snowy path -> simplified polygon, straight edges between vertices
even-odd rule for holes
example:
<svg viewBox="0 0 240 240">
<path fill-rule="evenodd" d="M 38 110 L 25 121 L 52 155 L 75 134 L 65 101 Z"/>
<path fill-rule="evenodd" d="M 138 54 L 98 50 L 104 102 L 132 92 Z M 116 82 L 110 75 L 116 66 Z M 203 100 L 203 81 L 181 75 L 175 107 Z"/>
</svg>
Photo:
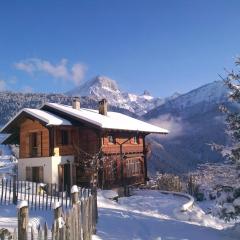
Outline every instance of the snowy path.
<svg viewBox="0 0 240 240">
<path fill-rule="evenodd" d="M 239 237 L 230 237 L 231 231 L 226 228 L 232 226 L 207 215 L 198 207 L 194 206 L 192 210 L 184 213 L 179 211 L 182 205 L 187 201 L 185 198 L 171 195 L 162 194 L 157 191 L 151 191 L 137 191 L 135 196 L 124 198 L 120 198 L 118 203 L 104 198 L 100 190 L 98 199 L 99 213 L 99 221 L 97 227 L 97 235 L 93 237 L 93 240 L 181 240 L 239 240 Z M 12 205 L 0 206 L 0 228 L 7 228 L 12 231 L 17 225 L 16 210 L 16 206 Z M 51 225 L 53 216 L 52 211 L 30 211 L 30 221 L 36 223 L 47 221 L 49 228 Z"/>
<path fill-rule="evenodd" d="M 185 198 L 162 194 L 156 191 L 138 191 L 137 196 L 133 196 L 128 198 L 121 198 L 118 204 L 100 197 L 99 198 L 99 222 L 97 226 L 97 235 L 94 239 L 112 240 L 116 239 L 123 240 L 133 239 L 138 240 L 206 240 L 215 240 L 238 239 L 236 238 L 230 238 L 224 229 L 225 228 L 231 226 L 204 214 L 204 213 L 199 207 L 194 207 L 191 212 L 181 213 L 179 210 L 182 205 L 186 202 Z"/>
</svg>

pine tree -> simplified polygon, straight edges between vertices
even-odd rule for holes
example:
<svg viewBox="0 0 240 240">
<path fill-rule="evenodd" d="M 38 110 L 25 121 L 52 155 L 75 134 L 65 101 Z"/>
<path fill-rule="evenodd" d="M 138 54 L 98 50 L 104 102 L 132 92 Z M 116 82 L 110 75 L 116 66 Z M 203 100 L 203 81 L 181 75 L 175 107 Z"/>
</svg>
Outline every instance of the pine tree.
<svg viewBox="0 0 240 240">
<path fill-rule="evenodd" d="M 229 100 L 234 104 L 236 108 L 233 108 L 237 110 L 231 110 L 225 106 L 222 106 L 221 109 L 226 115 L 227 132 L 228 134 L 231 138 L 231 146 L 225 146 L 223 150 L 223 151 L 227 157 L 235 162 L 239 165 L 240 163 L 240 58 L 237 58 L 235 62 L 236 70 L 233 70 L 227 74 L 227 75 L 223 80 L 226 85 L 230 90 L 229 96 Z"/>
</svg>

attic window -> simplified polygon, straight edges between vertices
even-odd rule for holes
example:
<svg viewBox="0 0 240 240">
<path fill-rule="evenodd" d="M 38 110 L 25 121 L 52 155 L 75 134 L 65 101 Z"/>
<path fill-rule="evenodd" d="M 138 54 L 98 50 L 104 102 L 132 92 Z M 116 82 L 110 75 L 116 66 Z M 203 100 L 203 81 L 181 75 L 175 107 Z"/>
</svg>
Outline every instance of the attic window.
<svg viewBox="0 0 240 240">
<path fill-rule="evenodd" d="M 68 145 L 69 143 L 69 135 L 67 130 L 61 130 L 61 144 L 64 145 Z"/>
<path fill-rule="evenodd" d="M 37 132 L 32 132 L 31 134 L 30 132 L 29 139 L 30 155 L 31 157 L 35 157 L 38 156 L 38 143 Z"/>
<path fill-rule="evenodd" d="M 139 143 L 139 139 L 138 136 L 134 136 L 133 138 L 133 142 L 134 144 L 138 144 Z"/>
<path fill-rule="evenodd" d="M 113 135 L 108 135 L 108 142 L 112 144 L 116 143 L 115 142 L 115 137 L 114 139 Z"/>
</svg>

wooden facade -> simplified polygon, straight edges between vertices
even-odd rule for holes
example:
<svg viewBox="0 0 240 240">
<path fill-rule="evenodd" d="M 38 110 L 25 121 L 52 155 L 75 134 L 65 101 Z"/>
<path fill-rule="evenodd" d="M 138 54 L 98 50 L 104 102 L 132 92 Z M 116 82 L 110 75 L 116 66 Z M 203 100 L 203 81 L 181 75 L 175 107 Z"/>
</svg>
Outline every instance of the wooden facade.
<svg viewBox="0 0 240 240">
<path fill-rule="evenodd" d="M 126 185 L 142 183 L 145 181 L 146 175 L 146 163 L 144 147 L 144 139 L 145 135 L 140 133 L 127 131 L 116 131 L 97 129 L 90 126 L 78 124 L 71 126 L 44 126 L 40 121 L 28 118 L 25 118 L 20 125 L 20 158 L 44 157 L 73 155 L 75 158 L 75 163 L 71 171 L 67 172 L 70 168 L 66 165 L 64 171 L 64 166 L 59 166 L 58 174 L 60 183 L 65 175 L 65 177 L 71 173 L 74 182 L 80 185 L 90 185 L 91 169 L 90 169 L 79 162 L 84 162 L 84 155 L 79 157 L 79 150 L 87 154 L 92 155 L 101 152 L 104 160 L 102 162 L 103 166 L 99 167 L 98 177 L 100 187 L 108 188 Z"/>
</svg>

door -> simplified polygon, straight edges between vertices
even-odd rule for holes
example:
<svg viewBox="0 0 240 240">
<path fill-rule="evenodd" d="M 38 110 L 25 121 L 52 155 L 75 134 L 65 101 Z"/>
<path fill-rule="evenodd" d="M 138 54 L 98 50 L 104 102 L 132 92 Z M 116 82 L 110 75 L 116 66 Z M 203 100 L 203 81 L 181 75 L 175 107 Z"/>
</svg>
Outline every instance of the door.
<svg viewBox="0 0 240 240">
<path fill-rule="evenodd" d="M 70 190 L 71 181 L 71 177 L 70 164 L 62 164 L 64 165 L 59 165 L 58 168 L 59 187 L 59 190 L 64 191 L 66 190 Z"/>
<path fill-rule="evenodd" d="M 65 192 L 67 189 L 69 192 L 71 185 L 70 187 L 71 183 L 71 179 L 70 168 L 70 164 L 65 164 L 63 165 L 64 167 L 64 172 L 63 170 L 64 178 L 64 188 Z"/>
</svg>

